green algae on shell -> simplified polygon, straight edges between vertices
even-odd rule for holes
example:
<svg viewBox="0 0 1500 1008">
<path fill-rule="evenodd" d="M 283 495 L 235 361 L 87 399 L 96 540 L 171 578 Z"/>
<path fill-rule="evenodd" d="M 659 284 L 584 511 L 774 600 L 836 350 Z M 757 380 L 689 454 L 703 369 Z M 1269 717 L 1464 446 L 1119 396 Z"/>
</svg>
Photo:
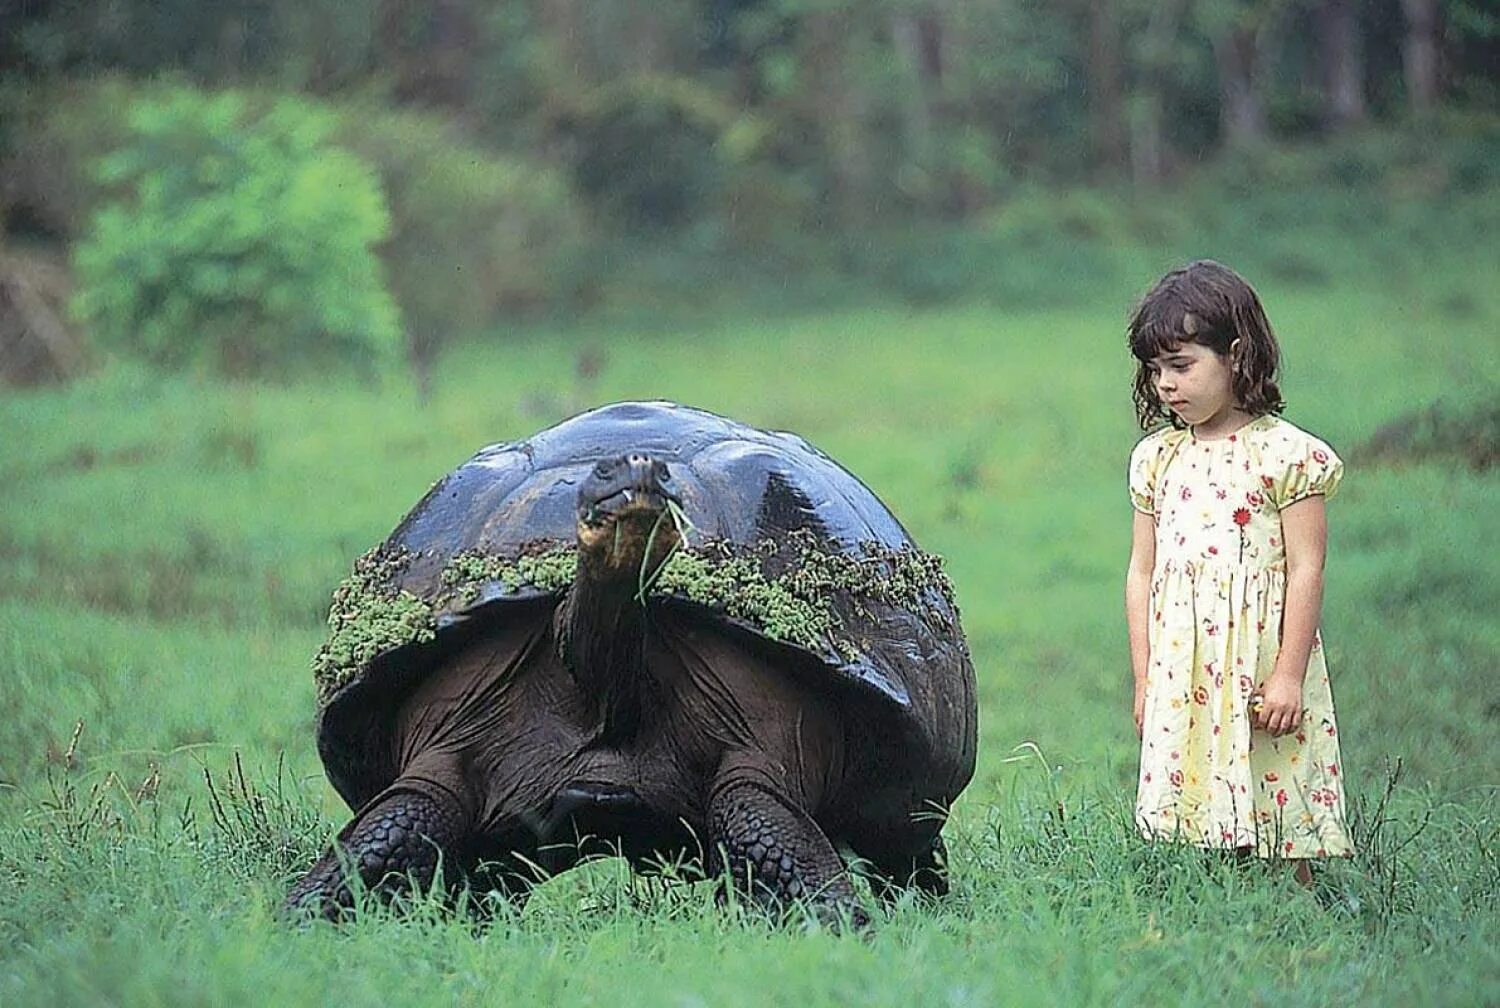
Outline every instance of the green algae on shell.
<svg viewBox="0 0 1500 1008">
<path fill-rule="evenodd" d="M 350 576 L 334 591 L 328 616 L 329 636 L 312 661 L 320 706 L 326 703 L 337 690 L 353 679 L 368 662 L 382 653 L 407 644 L 433 640 L 437 633 L 431 605 L 412 593 L 394 587 L 412 559 L 406 551 L 378 547 L 358 558 Z"/>
<path fill-rule="evenodd" d="M 952 589 L 939 557 L 912 547 L 893 549 L 873 543 L 860 544 L 857 554 L 831 552 L 811 533 L 796 532 L 779 540 L 763 540 L 750 547 L 718 540 L 676 551 L 650 586 L 649 597 L 682 599 L 751 627 L 769 639 L 795 646 L 830 661 L 857 659 L 859 651 L 834 603 L 840 595 L 862 616 L 875 604 L 907 610 L 937 633 L 952 632 L 955 609 Z M 399 586 L 413 558 L 407 551 L 378 549 L 364 555 L 334 594 L 328 620 L 331 634 L 312 662 L 320 706 L 361 674 L 370 660 L 397 647 L 431 641 L 437 636 L 439 615 L 464 612 L 499 587 L 501 596 L 529 591 L 560 594 L 572 584 L 577 568 L 577 548 L 571 545 L 555 545 L 514 556 L 499 556 L 468 549 L 448 559 L 429 598 L 423 598 Z"/>
</svg>

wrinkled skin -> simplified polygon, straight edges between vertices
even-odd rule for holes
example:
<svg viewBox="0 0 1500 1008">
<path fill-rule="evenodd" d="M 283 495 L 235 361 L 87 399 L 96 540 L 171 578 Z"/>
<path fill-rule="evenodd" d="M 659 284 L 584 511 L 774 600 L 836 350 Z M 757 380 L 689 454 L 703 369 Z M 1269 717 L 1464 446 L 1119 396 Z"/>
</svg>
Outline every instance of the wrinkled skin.
<svg viewBox="0 0 1500 1008">
<path fill-rule="evenodd" d="M 397 778 L 359 810 L 329 852 L 289 891 L 288 909 L 338 918 L 353 903 L 350 874 L 380 897 L 431 884 L 440 866 L 445 879 L 523 899 L 530 885 L 587 857 L 619 853 L 641 871 L 663 863 L 696 863 L 710 873 L 724 873 L 752 901 L 777 910 L 802 901 L 827 920 L 867 923 L 833 843 L 847 845 L 865 860 L 882 895 L 911 884 L 936 894 L 947 890 L 937 816 L 922 816 L 909 788 L 891 787 L 887 774 L 851 737 L 877 729 L 872 701 L 788 666 L 787 656 L 683 613 L 648 613 L 639 596 L 641 586 L 669 556 L 679 534 L 666 512 L 673 486 L 668 466 L 639 452 L 597 465 L 578 491 L 578 577 L 561 604 L 539 604 L 477 632 L 401 701 L 390 728 Z"/>
</svg>

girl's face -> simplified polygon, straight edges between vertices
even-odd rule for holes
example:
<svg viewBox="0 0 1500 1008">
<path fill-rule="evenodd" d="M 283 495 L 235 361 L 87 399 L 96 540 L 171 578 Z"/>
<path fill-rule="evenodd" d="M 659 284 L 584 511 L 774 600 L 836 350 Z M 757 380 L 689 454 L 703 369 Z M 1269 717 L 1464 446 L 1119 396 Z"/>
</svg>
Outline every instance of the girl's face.
<svg viewBox="0 0 1500 1008">
<path fill-rule="evenodd" d="M 1229 419 L 1237 406 L 1232 389 L 1232 374 L 1229 357 L 1220 355 L 1210 348 L 1194 342 L 1183 342 L 1176 347 L 1153 358 L 1150 365 L 1155 390 L 1163 404 L 1190 426 L 1216 426 L 1219 422 Z"/>
</svg>

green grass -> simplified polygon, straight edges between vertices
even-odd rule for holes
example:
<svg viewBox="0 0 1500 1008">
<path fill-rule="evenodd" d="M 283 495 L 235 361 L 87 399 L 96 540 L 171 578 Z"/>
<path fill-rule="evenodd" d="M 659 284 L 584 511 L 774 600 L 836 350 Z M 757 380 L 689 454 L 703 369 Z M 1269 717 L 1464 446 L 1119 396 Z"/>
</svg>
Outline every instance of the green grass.
<svg viewBox="0 0 1500 1008">
<path fill-rule="evenodd" d="M 1461 413 L 1500 397 L 1500 262 L 1473 248 L 1390 275 L 1260 285 L 1287 352 L 1288 417 L 1331 441 L 1350 461 L 1350 475 L 1334 504 L 1325 624 L 1362 855 L 1327 869 L 1315 894 L 1297 890 L 1280 870 L 1140 844 L 1127 825 L 1135 756 L 1120 597 L 1129 521 L 1123 466 L 1133 438 L 1122 322 L 1132 299 L 1167 261 L 1143 256 L 1135 283 L 1087 305 L 1016 313 L 986 305 L 928 310 L 876 308 L 652 330 L 599 325 L 499 334 L 444 357 L 426 406 L 408 390 L 311 379 L 292 388 L 157 378 L 117 365 L 66 389 L 6 394 L 0 409 L 0 1004 L 322 1003 L 839 1004 L 1500 1003 L 1497 831 L 1500 827 L 1500 586 L 1496 476 L 1438 462 L 1362 464 L 1356 447 L 1387 420 L 1438 401 Z M 585 405 L 635 396 L 671 398 L 807 436 L 867 480 L 925 546 L 948 557 L 981 683 L 980 768 L 951 825 L 956 894 L 941 906 L 900 903 L 868 938 L 763 923 L 716 907 L 703 887 L 660 888 L 606 863 L 550 883 L 525 911 L 480 928 L 424 903 L 407 919 L 376 913 L 347 928 L 286 929 L 272 915 L 286 882 L 348 815 L 321 778 L 313 743 L 311 659 L 331 589 L 432 482 L 483 444 L 524 435 Z M 579 379 L 581 355 L 603 356 L 597 378 Z M 1405 769 L 1384 805 L 1388 761 Z"/>
</svg>

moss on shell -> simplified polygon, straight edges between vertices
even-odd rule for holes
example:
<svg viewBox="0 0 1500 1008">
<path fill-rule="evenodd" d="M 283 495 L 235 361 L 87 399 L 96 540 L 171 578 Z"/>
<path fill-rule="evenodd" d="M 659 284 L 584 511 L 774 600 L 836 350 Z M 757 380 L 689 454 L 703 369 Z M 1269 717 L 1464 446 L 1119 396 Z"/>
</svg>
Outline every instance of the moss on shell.
<svg viewBox="0 0 1500 1008">
<path fill-rule="evenodd" d="M 664 567 L 651 592 L 655 595 L 675 595 L 759 627 L 768 638 L 800 646 L 819 654 L 838 647 L 834 635 L 835 622 L 826 592 L 820 597 L 800 592 L 787 579 L 767 578 L 753 554 L 720 558 L 678 551 Z"/>
<path fill-rule="evenodd" d="M 543 551 L 512 557 L 502 557 L 471 550 L 456 554 L 444 568 L 440 580 L 445 587 L 444 600 L 471 604 L 477 599 L 482 587 L 488 584 L 499 584 L 512 591 L 527 587 L 552 592 L 561 592 L 569 586 L 576 576 L 577 550 L 572 547 L 554 547 Z"/>
<path fill-rule="evenodd" d="M 412 593 L 394 587 L 411 561 L 408 552 L 377 547 L 357 560 L 352 573 L 333 593 L 328 620 L 329 636 L 312 661 L 320 706 L 377 655 L 405 644 L 434 639 L 436 632 L 432 606 Z"/>
<path fill-rule="evenodd" d="M 674 553 L 650 589 L 651 596 L 681 598 L 755 627 L 767 637 L 827 657 L 857 658 L 859 653 L 834 604 L 841 595 L 858 612 L 875 619 L 871 607 L 877 604 L 911 611 L 940 634 L 953 630 L 953 593 L 939 558 L 911 547 L 893 550 L 872 542 L 851 553 L 829 551 L 812 533 L 798 532 L 778 541 L 766 540 L 749 547 L 716 540 Z M 476 604 L 486 588 L 499 587 L 508 594 L 530 589 L 561 594 L 573 581 L 577 566 L 577 548 L 560 544 L 507 558 L 470 550 L 454 555 L 443 569 L 431 597 L 424 599 L 398 586 L 412 558 L 402 551 L 377 549 L 361 558 L 334 596 L 329 616 L 330 636 L 312 663 L 321 705 L 361 673 L 365 665 L 381 652 L 435 638 L 437 614 L 462 611 Z"/>
</svg>

